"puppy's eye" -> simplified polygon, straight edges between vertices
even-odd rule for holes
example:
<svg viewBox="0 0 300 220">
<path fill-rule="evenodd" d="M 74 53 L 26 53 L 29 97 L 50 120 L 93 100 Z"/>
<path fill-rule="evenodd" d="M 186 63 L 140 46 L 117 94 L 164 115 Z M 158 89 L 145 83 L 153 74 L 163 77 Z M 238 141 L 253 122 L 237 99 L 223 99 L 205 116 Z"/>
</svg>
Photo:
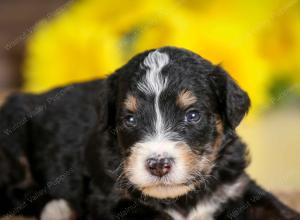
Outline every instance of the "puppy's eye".
<svg viewBox="0 0 300 220">
<path fill-rule="evenodd" d="M 185 121 L 189 123 L 196 123 L 200 121 L 201 117 L 200 112 L 196 110 L 191 110 L 187 112 L 185 116 Z"/>
<path fill-rule="evenodd" d="M 132 115 L 127 115 L 124 119 L 124 124 L 128 127 L 132 127 L 136 126 L 137 122 L 136 118 Z"/>
</svg>

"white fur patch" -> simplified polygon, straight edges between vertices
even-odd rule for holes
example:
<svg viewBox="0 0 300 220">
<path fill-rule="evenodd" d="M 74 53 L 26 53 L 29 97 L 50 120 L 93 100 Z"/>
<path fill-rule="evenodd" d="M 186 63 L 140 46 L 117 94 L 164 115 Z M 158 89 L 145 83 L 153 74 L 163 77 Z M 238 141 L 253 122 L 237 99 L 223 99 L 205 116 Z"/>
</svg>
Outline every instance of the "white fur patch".
<svg viewBox="0 0 300 220">
<path fill-rule="evenodd" d="M 156 136 L 158 138 L 162 138 L 164 131 L 164 124 L 162 116 L 159 107 L 159 98 L 162 91 L 166 88 L 168 79 L 162 77 L 161 72 L 162 68 L 168 64 L 169 62 L 169 57 L 166 53 L 162 53 L 157 50 L 156 51 L 149 53 L 147 57 L 145 59 L 143 63 L 147 70 L 145 78 L 142 82 L 139 82 L 137 86 L 139 90 L 149 95 L 154 94 L 155 96 L 154 107 L 155 105 L 156 120 L 155 124 Z"/>
<path fill-rule="evenodd" d="M 144 81 L 139 83 L 138 84 L 138 89 L 143 92 L 147 94 L 158 94 L 166 87 L 167 79 L 162 78 L 161 72 L 162 68 L 168 64 L 169 62 L 169 57 L 166 53 L 162 53 L 157 50 L 148 54 L 143 63 L 143 64 L 147 69 L 146 75 Z"/>
<path fill-rule="evenodd" d="M 190 213 L 187 219 L 188 220 L 199 220 L 197 219 L 206 220 L 212 220 L 214 219 L 213 216 L 215 212 L 219 209 L 221 204 L 217 202 L 208 202 L 204 201 L 206 202 L 201 202 L 201 204 L 198 204 L 196 208 Z"/>
<path fill-rule="evenodd" d="M 177 211 L 172 209 L 171 209 L 166 211 L 173 219 L 174 220 L 187 220 L 181 215 L 182 214 Z"/>
<path fill-rule="evenodd" d="M 50 202 L 46 205 L 42 211 L 41 218 L 41 220 L 69 220 L 72 218 L 73 214 L 73 212 L 66 201 L 62 199 L 58 199 L 60 200 L 54 200 Z"/>
<path fill-rule="evenodd" d="M 227 184 L 222 186 L 208 199 L 200 201 L 199 202 L 195 208 L 188 214 L 187 219 L 175 210 L 168 210 L 167 213 L 176 220 L 184 220 L 182 219 L 191 220 L 214 220 L 214 214 L 221 208 L 222 204 L 226 203 L 229 199 L 233 199 L 237 198 L 242 195 L 243 192 L 248 182 L 248 177 L 244 176 L 242 176 L 232 184 Z"/>
</svg>

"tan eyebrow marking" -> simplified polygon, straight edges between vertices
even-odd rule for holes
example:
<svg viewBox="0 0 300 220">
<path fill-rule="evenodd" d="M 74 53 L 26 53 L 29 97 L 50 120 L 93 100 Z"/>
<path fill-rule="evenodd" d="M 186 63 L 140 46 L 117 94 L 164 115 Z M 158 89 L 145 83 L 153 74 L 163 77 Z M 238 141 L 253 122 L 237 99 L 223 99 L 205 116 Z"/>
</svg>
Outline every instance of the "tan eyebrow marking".
<svg viewBox="0 0 300 220">
<path fill-rule="evenodd" d="M 188 107 L 193 104 L 197 101 L 197 99 L 193 94 L 192 92 L 186 89 L 185 89 L 181 91 L 178 96 L 177 99 L 176 103 L 179 107 L 184 108 Z"/>
<path fill-rule="evenodd" d="M 128 95 L 124 102 L 124 104 L 125 108 L 129 110 L 129 111 L 136 112 L 137 110 L 137 98 L 131 95 Z"/>
</svg>

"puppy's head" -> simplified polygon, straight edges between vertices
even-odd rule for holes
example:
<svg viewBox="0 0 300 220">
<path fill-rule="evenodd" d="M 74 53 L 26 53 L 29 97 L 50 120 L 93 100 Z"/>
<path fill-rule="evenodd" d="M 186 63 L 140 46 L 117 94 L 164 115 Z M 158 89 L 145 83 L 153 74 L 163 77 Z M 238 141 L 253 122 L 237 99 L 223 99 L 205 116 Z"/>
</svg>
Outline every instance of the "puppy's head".
<svg viewBox="0 0 300 220">
<path fill-rule="evenodd" d="M 145 195 L 156 198 L 173 198 L 183 195 L 205 183 L 205 178 L 210 175 L 219 156 L 223 135 L 228 130 L 234 130 L 248 110 L 250 102 L 248 97 L 221 67 L 213 65 L 199 56 L 189 51 L 170 47 L 166 47 L 156 50 L 148 51 L 135 57 L 124 67 L 119 70 L 118 88 L 117 127 L 119 143 L 124 153 L 124 175 L 128 182 Z"/>
</svg>

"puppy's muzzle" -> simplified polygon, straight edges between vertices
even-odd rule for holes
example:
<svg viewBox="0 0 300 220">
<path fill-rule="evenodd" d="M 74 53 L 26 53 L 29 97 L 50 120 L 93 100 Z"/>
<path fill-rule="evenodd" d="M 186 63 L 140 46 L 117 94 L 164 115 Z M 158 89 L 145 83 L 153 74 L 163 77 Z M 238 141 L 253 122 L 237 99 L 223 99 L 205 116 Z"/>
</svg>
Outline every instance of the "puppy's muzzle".
<svg viewBox="0 0 300 220">
<path fill-rule="evenodd" d="M 153 175 L 158 177 L 162 177 L 164 176 L 170 172 L 172 168 L 172 164 L 174 163 L 174 159 L 169 157 L 163 157 L 156 156 L 158 157 L 152 157 L 146 160 L 146 167 L 149 172 Z"/>
</svg>

